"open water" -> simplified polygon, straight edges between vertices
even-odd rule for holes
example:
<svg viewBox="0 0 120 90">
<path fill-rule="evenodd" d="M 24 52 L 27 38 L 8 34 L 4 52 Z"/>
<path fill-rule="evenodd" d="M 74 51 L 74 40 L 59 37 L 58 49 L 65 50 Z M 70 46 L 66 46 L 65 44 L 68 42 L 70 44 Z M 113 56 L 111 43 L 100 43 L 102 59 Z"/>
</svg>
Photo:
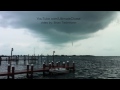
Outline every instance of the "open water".
<svg viewBox="0 0 120 90">
<path fill-rule="evenodd" d="M 120 79 L 120 56 L 87 56 L 71 57 L 66 57 L 62 56 L 60 57 L 56 57 L 54 58 L 55 62 L 58 61 L 60 61 L 62 64 L 63 60 L 64 62 L 69 61 L 71 66 L 73 61 L 75 62 L 75 70 L 76 68 L 75 72 L 71 72 L 66 74 L 57 75 L 49 76 L 50 75 L 44 76 L 43 77 L 42 72 L 38 73 L 34 73 L 34 79 Z M 53 58 L 52 57 L 46 58 L 48 57 L 44 57 L 43 59 L 42 57 L 42 61 L 40 57 L 39 60 L 35 61 L 27 62 L 29 61 L 24 62 L 24 60 L 19 60 L 18 65 L 17 63 L 13 61 L 12 64 L 13 65 L 14 65 L 16 70 L 21 70 L 26 69 L 26 65 L 27 63 L 32 64 L 34 64 L 34 69 L 36 69 L 42 67 L 42 64 L 45 59 L 46 64 L 47 63 L 49 62 L 47 61 L 52 61 Z M 7 72 L 7 63 L 9 62 L 5 61 L 2 61 L 0 68 L 0 72 Z M 19 75 L 15 75 L 15 79 L 26 79 L 26 74 L 21 74 Z M 0 76 L 0 79 L 7 79 L 7 76 Z M 21 56 L 20 58 L 22 58 Z"/>
</svg>

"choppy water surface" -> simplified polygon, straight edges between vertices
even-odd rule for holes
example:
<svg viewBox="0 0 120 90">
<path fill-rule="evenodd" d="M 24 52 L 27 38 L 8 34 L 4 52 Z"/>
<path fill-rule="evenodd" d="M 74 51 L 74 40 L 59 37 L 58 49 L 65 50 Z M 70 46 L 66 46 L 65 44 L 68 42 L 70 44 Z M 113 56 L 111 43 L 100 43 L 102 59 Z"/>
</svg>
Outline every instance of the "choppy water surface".
<svg viewBox="0 0 120 90">
<path fill-rule="evenodd" d="M 90 57 L 86 56 L 88 57 L 84 57 L 80 56 L 82 57 L 70 57 L 72 58 L 64 57 L 58 57 L 60 58 L 55 57 L 55 61 L 65 61 L 65 63 L 68 59 L 72 65 L 72 61 L 76 62 L 75 63 L 75 67 L 76 71 L 74 72 L 75 73 L 71 72 L 67 74 L 57 75 L 49 76 L 45 76 L 43 77 L 42 73 L 34 73 L 34 79 L 120 79 L 120 56 L 100 56 Z M 36 62 L 27 62 L 29 61 L 24 62 L 24 60 L 19 61 L 17 66 L 16 63 L 17 62 L 12 62 L 12 65 L 14 65 L 16 70 L 21 70 L 26 69 L 26 64 L 29 63 L 33 63 L 35 69 L 38 68 L 42 67 L 42 62 L 43 61 L 45 60 L 47 64 L 48 60 L 48 58 L 42 58 L 44 59 L 41 61 L 40 57 Z M 6 71 L 7 73 L 7 63 L 6 61 L 2 61 L 0 68 L 0 72 L 4 72 Z M 26 79 L 26 74 L 22 74 L 18 75 L 15 75 L 15 78 L 18 79 Z M 8 77 L 6 76 L 0 76 L 0 79 L 5 79 Z M 50 61 L 52 61 L 52 58 L 49 58 Z"/>
</svg>

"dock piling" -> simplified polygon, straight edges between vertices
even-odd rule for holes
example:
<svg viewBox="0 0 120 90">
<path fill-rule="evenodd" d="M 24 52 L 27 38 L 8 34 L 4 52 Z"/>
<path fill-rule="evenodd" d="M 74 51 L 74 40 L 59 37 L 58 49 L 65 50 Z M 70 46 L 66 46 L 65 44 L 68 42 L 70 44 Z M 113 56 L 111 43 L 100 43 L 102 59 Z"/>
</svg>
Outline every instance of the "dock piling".
<svg viewBox="0 0 120 90">
<path fill-rule="evenodd" d="M 46 64 L 45 59 L 43 63 Z"/>
<path fill-rule="evenodd" d="M 49 63 L 49 69 L 51 69 L 51 63 Z M 51 75 L 50 71 L 49 74 L 50 75 Z"/>
<path fill-rule="evenodd" d="M 17 55 L 16 57 L 16 62 L 17 60 Z"/>
<path fill-rule="evenodd" d="M 27 66 L 27 78 L 29 78 L 29 63 Z"/>
<path fill-rule="evenodd" d="M 69 61 L 67 61 L 67 68 L 69 71 Z"/>
<path fill-rule="evenodd" d="M 38 61 L 38 65 L 39 63 L 39 53 L 38 56 L 38 60 L 37 58 Z"/>
<path fill-rule="evenodd" d="M 9 63 L 8 66 L 7 72 L 8 71 L 7 79 L 9 79 L 10 73 L 11 69 L 10 71 L 11 67 Z"/>
<path fill-rule="evenodd" d="M 46 58 L 47 56 L 47 66 L 49 63 L 49 58 L 48 60 L 49 56 L 47 54 Z"/>
<path fill-rule="evenodd" d="M 33 79 L 33 64 L 31 64 L 31 79 Z"/>
<path fill-rule="evenodd" d="M 28 64 L 29 62 L 29 53 L 28 55 Z"/>
<path fill-rule="evenodd" d="M 54 62 L 52 60 L 52 68 L 54 68 Z"/>
<path fill-rule="evenodd" d="M 8 57 L 8 64 L 10 64 L 10 57 Z"/>
<path fill-rule="evenodd" d="M 16 55 L 16 65 L 18 65 L 18 57 Z"/>
<path fill-rule="evenodd" d="M 75 71 L 75 64 L 73 60 L 73 71 Z"/>
<path fill-rule="evenodd" d="M 58 61 L 58 68 L 60 65 L 60 61 Z"/>
<path fill-rule="evenodd" d="M 63 68 L 65 68 L 65 62 L 63 62 Z"/>
<path fill-rule="evenodd" d="M 0 66 L 1 64 L 2 58 L 0 56 Z"/>
<path fill-rule="evenodd" d="M 45 75 L 45 71 L 44 70 L 46 66 L 45 67 L 45 63 L 43 63 L 43 77 Z"/>
<path fill-rule="evenodd" d="M 67 61 L 67 67 L 69 67 L 69 61 Z"/>
<path fill-rule="evenodd" d="M 49 69 L 51 69 L 51 63 L 49 63 Z"/>
<path fill-rule="evenodd" d="M 14 79 L 14 72 L 15 68 L 16 67 L 12 66 L 12 79 Z"/>
<path fill-rule="evenodd" d="M 26 55 L 24 55 L 24 66 L 26 63 Z"/>
<path fill-rule="evenodd" d="M 18 61 L 19 59 L 19 54 L 18 56 Z"/>
<path fill-rule="evenodd" d="M 42 62 L 42 53 L 41 55 L 41 64 Z"/>
<path fill-rule="evenodd" d="M 39 53 L 38 55 L 38 60 L 39 58 Z"/>
<path fill-rule="evenodd" d="M 56 62 L 56 66 L 58 67 L 58 62 Z"/>
</svg>

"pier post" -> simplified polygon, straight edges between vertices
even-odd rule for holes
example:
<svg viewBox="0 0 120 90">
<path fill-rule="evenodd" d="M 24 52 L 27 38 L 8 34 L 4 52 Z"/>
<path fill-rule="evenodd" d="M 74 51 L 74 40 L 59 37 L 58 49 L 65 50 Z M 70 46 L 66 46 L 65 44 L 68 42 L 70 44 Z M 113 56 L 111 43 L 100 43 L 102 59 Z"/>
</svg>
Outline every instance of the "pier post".
<svg viewBox="0 0 120 90">
<path fill-rule="evenodd" d="M 26 55 L 24 55 L 24 65 L 26 65 Z"/>
<path fill-rule="evenodd" d="M 17 60 L 17 54 L 16 56 L 16 62 Z"/>
<path fill-rule="evenodd" d="M 1 64 L 2 58 L 0 56 L 0 66 Z"/>
<path fill-rule="evenodd" d="M 47 66 L 49 63 L 49 55 L 45 56 L 47 57 Z"/>
<path fill-rule="evenodd" d="M 29 78 L 29 63 L 27 66 L 27 78 Z"/>
<path fill-rule="evenodd" d="M 49 69 L 51 69 L 51 63 L 49 63 Z M 49 71 L 49 76 L 51 74 Z"/>
<path fill-rule="evenodd" d="M 31 79 L 33 79 L 33 64 L 31 64 Z"/>
<path fill-rule="evenodd" d="M 52 60 L 52 68 L 54 68 L 54 62 Z"/>
<path fill-rule="evenodd" d="M 7 59 L 6 57 L 6 61 L 7 63 Z"/>
<path fill-rule="evenodd" d="M 45 70 L 44 72 L 45 68 L 45 63 L 43 63 L 43 77 L 45 74 Z"/>
<path fill-rule="evenodd" d="M 73 71 L 75 71 L 75 64 L 73 60 Z"/>
<path fill-rule="evenodd" d="M 33 64 L 33 54 L 31 57 L 31 61 Z"/>
<path fill-rule="evenodd" d="M 19 54 L 18 56 L 18 61 L 19 59 Z"/>
<path fill-rule="evenodd" d="M 16 67 L 12 66 L 12 79 L 14 79 L 14 74 L 15 68 Z"/>
<path fill-rule="evenodd" d="M 27 57 L 25 54 L 25 60 L 26 62 L 26 57 Z"/>
<path fill-rule="evenodd" d="M 24 62 L 25 60 L 25 54 L 24 56 Z"/>
<path fill-rule="evenodd" d="M 36 61 L 36 56 L 34 55 L 35 63 Z"/>
<path fill-rule="evenodd" d="M 58 61 L 58 67 L 60 67 L 60 61 Z"/>
<path fill-rule="evenodd" d="M 42 53 L 41 55 L 41 64 L 42 62 Z"/>
<path fill-rule="evenodd" d="M 39 53 L 38 55 L 38 60 L 39 58 Z"/>
<path fill-rule="evenodd" d="M 45 63 L 43 63 L 43 69 L 45 69 Z"/>
<path fill-rule="evenodd" d="M 58 69 L 58 62 L 56 62 L 56 66 Z"/>
<path fill-rule="evenodd" d="M 8 69 L 7 70 L 8 72 L 7 79 L 9 79 L 11 69 L 10 71 L 11 68 L 9 63 L 8 65 Z"/>
<path fill-rule="evenodd" d="M 49 62 L 50 64 L 50 59 Z"/>
<path fill-rule="evenodd" d="M 53 63 L 54 61 L 54 55 L 55 51 L 53 51 Z"/>
<path fill-rule="evenodd" d="M 43 63 L 46 64 L 45 59 Z"/>
<path fill-rule="evenodd" d="M 65 68 L 65 62 L 63 62 L 63 68 Z"/>
<path fill-rule="evenodd" d="M 16 60 L 16 65 L 18 65 L 18 60 Z"/>
<path fill-rule="evenodd" d="M 67 68 L 69 71 L 69 61 L 67 61 Z"/>
<path fill-rule="evenodd" d="M 28 64 L 29 62 L 29 53 L 28 55 Z"/>
<path fill-rule="evenodd" d="M 25 54 L 24 56 L 24 63 L 25 61 Z"/>
<path fill-rule="evenodd" d="M 16 66 L 18 64 L 17 61 L 17 54 L 16 57 Z"/>
<path fill-rule="evenodd" d="M 56 62 L 56 66 L 59 70 L 59 64 L 60 63 Z"/>
<path fill-rule="evenodd" d="M 10 55 L 8 58 L 8 64 L 10 64 Z"/>
<path fill-rule="evenodd" d="M 16 66 L 17 64 L 18 66 L 19 56 L 18 54 L 16 61 Z"/>
<path fill-rule="evenodd" d="M 10 66 L 11 66 L 12 58 L 10 56 L 9 64 L 10 62 Z"/>
<path fill-rule="evenodd" d="M 38 60 L 37 58 L 38 61 L 38 65 L 39 63 L 39 53 L 38 56 Z"/>
<path fill-rule="evenodd" d="M 51 63 L 49 63 L 49 69 L 51 69 Z"/>
</svg>

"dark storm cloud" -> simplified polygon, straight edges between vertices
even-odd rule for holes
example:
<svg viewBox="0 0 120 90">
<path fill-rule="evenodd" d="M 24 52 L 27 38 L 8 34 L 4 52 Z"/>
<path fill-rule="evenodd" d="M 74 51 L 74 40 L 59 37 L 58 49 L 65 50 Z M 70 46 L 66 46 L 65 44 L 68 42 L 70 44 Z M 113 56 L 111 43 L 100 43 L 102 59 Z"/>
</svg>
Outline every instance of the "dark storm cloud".
<svg viewBox="0 0 120 90">
<path fill-rule="evenodd" d="M 116 14 L 116 12 L 114 11 L 37 11 L 32 11 L 28 12 L 24 11 L 20 12 L 21 11 L 15 12 L 16 11 L 11 12 L 0 12 L 0 15 L 4 16 L 1 18 L 0 25 L 5 27 L 9 25 L 15 28 L 27 28 L 38 37 L 42 35 L 43 36 L 45 41 L 52 44 L 62 44 L 70 41 L 71 43 L 71 40 L 74 41 L 83 39 L 88 38 L 90 34 L 102 29 L 103 29 L 108 26 L 110 22 L 115 18 Z M 63 22 L 61 21 L 72 22 L 76 22 L 76 24 L 62 24 L 64 23 L 58 24 L 41 24 L 42 21 L 47 21 L 45 22 L 51 21 L 51 22 L 56 21 Z M 43 19 L 43 17 L 48 18 L 68 18 L 72 18 L 70 17 L 76 18 L 80 18 L 80 20 L 41 20 L 39 19 L 41 18 Z"/>
</svg>

